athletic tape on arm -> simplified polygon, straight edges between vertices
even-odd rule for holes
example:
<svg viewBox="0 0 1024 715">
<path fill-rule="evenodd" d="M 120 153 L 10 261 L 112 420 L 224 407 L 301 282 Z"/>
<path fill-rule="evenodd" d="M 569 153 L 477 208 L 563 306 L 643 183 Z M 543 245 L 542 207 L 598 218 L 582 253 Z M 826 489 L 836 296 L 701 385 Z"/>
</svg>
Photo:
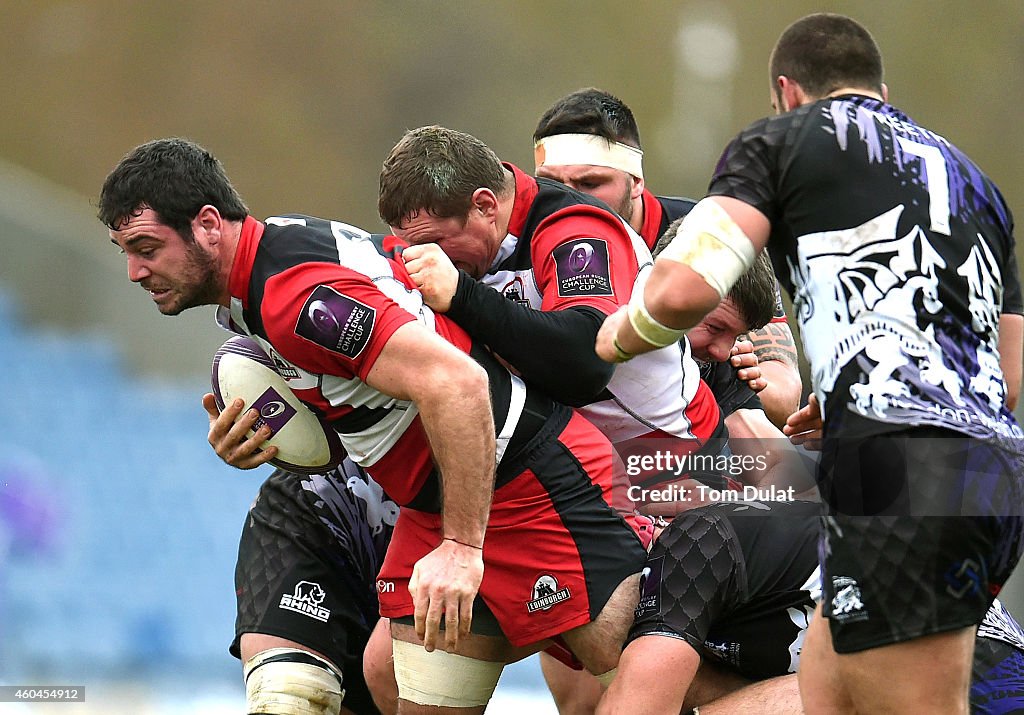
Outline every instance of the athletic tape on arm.
<svg viewBox="0 0 1024 715">
<path fill-rule="evenodd" d="M 659 259 L 671 260 L 687 265 L 699 274 L 723 299 L 741 275 L 753 265 L 756 254 L 753 244 L 728 213 L 714 199 L 706 198 L 699 202 L 684 219 L 675 237 L 659 255 Z"/>
<path fill-rule="evenodd" d="M 642 287 L 635 291 L 627 309 L 627 315 L 630 323 L 637 336 L 649 344 L 659 348 L 670 345 L 678 341 L 684 334 L 686 330 L 672 328 L 664 325 L 651 316 L 644 302 Z"/>
</svg>

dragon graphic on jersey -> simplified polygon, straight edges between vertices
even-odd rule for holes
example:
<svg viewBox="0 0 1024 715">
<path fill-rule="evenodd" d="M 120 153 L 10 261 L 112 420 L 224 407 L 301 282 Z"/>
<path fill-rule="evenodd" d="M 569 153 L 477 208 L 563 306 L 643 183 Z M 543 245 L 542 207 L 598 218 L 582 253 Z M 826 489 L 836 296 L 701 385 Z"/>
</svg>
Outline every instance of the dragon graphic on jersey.
<svg viewBox="0 0 1024 715">
<path fill-rule="evenodd" d="M 948 322 L 939 293 L 939 272 L 947 269 L 947 262 L 932 245 L 926 232 L 916 224 L 899 237 L 898 224 L 905 207 L 899 205 L 855 228 L 809 234 L 798 238 L 798 264 L 789 266 L 797 288 L 794 304 L 804 330 L 804 346 L 814 370 L 815 388 L 823 404 L 844 367 L 854 359 L 866 378 L 850 387 L 851 408 L 861 415 L 880 419 L 923 414 L 930 423 L 949 421 L 1002 432 L 997 418 L 1006 394 L 999 367 L 997 346 L 980 336 L 995 335 L 1001 301 L 999 272 L 990 250 L 982 240 L 955 271 L 964 281 L 972 316 L 971 330 L 961 330 Z"/>
</svg>

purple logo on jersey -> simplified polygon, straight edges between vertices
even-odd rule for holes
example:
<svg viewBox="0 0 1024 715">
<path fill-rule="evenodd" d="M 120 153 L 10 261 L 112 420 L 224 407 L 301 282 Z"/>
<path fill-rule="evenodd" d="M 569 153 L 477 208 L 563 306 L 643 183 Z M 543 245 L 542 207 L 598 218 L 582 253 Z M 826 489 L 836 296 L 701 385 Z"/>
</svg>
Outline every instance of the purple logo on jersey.
<svg viewBox="0 0 1024 715">
<path fill-rule="evenodd" d="M 607 243 L 603 240 L 595 238 L 585 238 L 568 242 L 555 249 L 553 256 L 555 264 L 558 293 L 560 297 L 587 296 L 609 296 L 613 295 L 611 282 Z"/>
<path fill-rule="evenodd" d="M 270 426 L 272 435 L 278 433 L 297 412 L 274 388 L 269 387 L 260 397 L 256 399 L 250 407 L 258 410 L 259 416 L 251 429 L 256 432 L 264 425 Z"/>
<path fill-rule="evenodd" d="M 352 359 L 356 358 L 368 344 L 375 320 L 375 311 L 370 306 L 342 294 L 327 286 L 318 286 L 307 299 L 297 323 L 295 331 L 297 335 L 333 351 Z"/>
<path fill-rule="evenodd" d="M 660 556 L 649 560 L 641 572 L 640 583 L 640 598 L 635 609 L 635 618 L 639 619 L 644 616 L 660 614 L 661 610 L 660 598 L 664 556 Z"/>
</svg>

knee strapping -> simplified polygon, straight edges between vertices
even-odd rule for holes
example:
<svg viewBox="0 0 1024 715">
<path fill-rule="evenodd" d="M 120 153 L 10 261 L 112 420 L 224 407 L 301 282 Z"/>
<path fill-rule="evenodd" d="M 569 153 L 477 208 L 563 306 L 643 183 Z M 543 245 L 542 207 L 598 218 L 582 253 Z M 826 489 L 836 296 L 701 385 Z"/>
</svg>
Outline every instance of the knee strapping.
<svg viewBox="0 0 1024 715">
<path fill-rule="evenodd" d="M 422 645 L 393 640 L 395 672 L 400 698 L 421 705 L 465 708 L 486 705 L 493 693 L 505 663 L 479 660 L 441 650 L 427 652 Z"/>
<path fill-rule="evenodd" d="M 290 648 L 274 648 L 258 653 L 244 664 L 244 673 L 248 713 L 274 715 L 338 715 L 344 695 L 342 674 L 328 661 L 306 651 Z"/>
<path fill-rule="evenodd" d="M 604 688 L 608 688 L 615 677 L 617 673 L 617 668 L 614 668 L 604 673 L 595 676 Z"/>
</svg>

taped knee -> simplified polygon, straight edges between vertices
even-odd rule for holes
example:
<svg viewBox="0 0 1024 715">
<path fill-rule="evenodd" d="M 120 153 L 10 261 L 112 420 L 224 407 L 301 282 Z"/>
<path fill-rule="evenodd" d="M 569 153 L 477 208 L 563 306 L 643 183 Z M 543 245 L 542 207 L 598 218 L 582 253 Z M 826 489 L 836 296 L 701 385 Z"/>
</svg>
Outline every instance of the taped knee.
<svg viewBox="0 0 1024 715">
<path fill-rule="evenodd" d="M 285 715 L 338 715 L 344 695 L 342 674 L 328 661 L 306 651 L 290 648 L 275 648 L 260 652 L 247 661 L 244 668 L 248 714 Z"/>
<path fill-rule="evenodd" d="M 393 645 L 395 672 L 400 698 L 420 705 L 465 708 L 486 705 L 490 700 L 505 663 L 478 660 L 440 650 L 428 652 L 421 645 L 394 640 Z"/>
<path fill-rule="evenodd" d="M 614 668 L 604 673 L 596 676 L 595 677 L 604 688 L 608 688 L 614 679 L 617 673 L 617 668 Z"/>
</svg>

